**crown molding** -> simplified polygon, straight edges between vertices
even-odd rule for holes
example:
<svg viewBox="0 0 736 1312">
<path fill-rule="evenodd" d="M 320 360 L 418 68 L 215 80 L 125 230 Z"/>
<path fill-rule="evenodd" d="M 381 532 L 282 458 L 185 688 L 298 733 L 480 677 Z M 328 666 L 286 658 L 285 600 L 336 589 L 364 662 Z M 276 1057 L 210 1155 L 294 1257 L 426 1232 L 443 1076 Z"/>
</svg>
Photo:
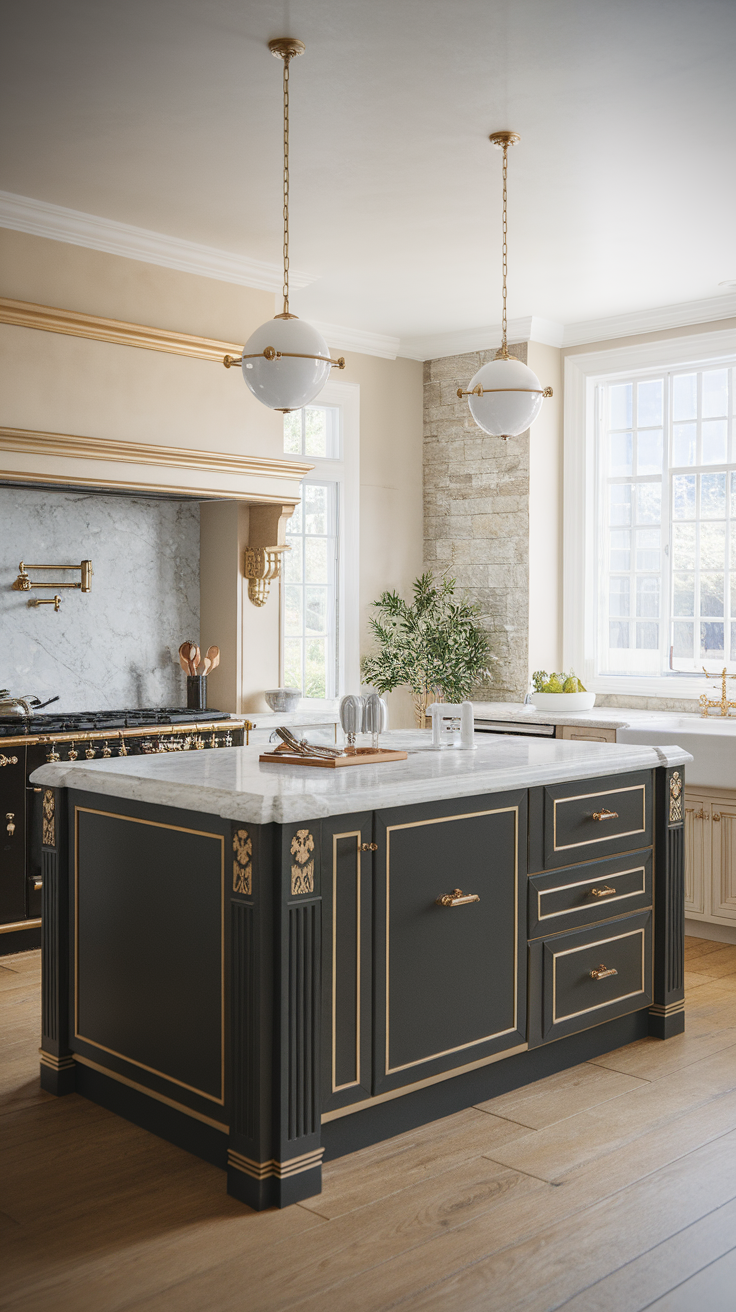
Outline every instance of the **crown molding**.
<svg viewBox="0 0 736 1312">
<path fill-rule="evenodd" d="M 616 338 L 663 331 L 699 323 L 714 322 L 736 316 L 736 291 L 709 298 L 647 309 L 595 320 L 584 321 L 566 325 L 562 345 L 566 347 L 592 342 L 601 342 Z"/>
<path fill-rule="evenodd" d="M 400 349 L 401 343 L 399 338 L 317 321 L 309 319 L 312 325 L 323 337 L 330 348 L 355 352 L 393 360 L 399 355 L 406 354 Z"/>
<path fill-rule="evenodd" d="M 272 292 L 280 291 L 283 280 L 282 267 L 212 247 L 8 192 L 0 190 L 0 227 L 11 229 L 213 279 Z M 290 283 L 293 289 L 303 288 L 315 281 L 317 276 L 290 269 Z"/>
<path fill-rule="evenodd" d="M 223 363 L 225 355 L 240 356 L 243 345 L 164 330 L 47 306 L 0 297 L 0 323 L 109 342 L 115 344 L 153 350 Z"/>
<path fill-rule="evenodd" d="M 420 361 L 498 349 L 502 341 L 502 326 L 498 324 L 425 337 L 401 339 L 399 355 Z M 524 342 L 529 341 L 559 347 L 563 344 L 563 325 L 537 316 L 528 316 L 509 321 L 507 335 L 509 342 Z"/>
</svg>

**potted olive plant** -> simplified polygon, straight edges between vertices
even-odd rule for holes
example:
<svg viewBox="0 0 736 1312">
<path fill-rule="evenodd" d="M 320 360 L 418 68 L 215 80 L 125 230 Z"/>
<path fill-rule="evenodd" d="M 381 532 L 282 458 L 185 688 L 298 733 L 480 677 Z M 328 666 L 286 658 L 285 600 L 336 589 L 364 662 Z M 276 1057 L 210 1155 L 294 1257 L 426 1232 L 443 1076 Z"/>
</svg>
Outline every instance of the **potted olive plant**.
<svg viewBox="0 0 736 1312">
<path fill-rule="evenodd" d="M 457 703 L 467 698 L 474 683 L 489 676 L 488 664 L 495 659 L 490 653 L 487 632 L 479 625 L 480 607 L 455 595 L 456 581 L 447 577 L 436 579 L 430 570 L 414 581 L 412 602 L 406 602 L 395 592 L 384 592 L 372 606 L 377 614 L 370 619 L 370 629 L 377 643 L 377 652 L 362 659 L 363 680 L 380 693 L 388 692 L 407 684 L 412 691 L 417 725 L 424 728 L 426 707 L 434 701 Z"/>
</svg>

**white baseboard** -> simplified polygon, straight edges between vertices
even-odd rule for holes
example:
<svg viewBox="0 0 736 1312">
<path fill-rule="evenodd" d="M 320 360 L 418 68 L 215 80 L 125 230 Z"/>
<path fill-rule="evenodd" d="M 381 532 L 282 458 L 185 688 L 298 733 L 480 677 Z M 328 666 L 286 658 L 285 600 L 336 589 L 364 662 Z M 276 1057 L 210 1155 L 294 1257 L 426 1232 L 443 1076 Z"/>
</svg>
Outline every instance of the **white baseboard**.
<svg viewBox="0 0 736 1312">
<path fill-rule="evenodd" d="M 696 919 L 685 918 L 685 936 L 732 944 L 736 944 L 736 925 L 724 925 Z"/>
</svg>

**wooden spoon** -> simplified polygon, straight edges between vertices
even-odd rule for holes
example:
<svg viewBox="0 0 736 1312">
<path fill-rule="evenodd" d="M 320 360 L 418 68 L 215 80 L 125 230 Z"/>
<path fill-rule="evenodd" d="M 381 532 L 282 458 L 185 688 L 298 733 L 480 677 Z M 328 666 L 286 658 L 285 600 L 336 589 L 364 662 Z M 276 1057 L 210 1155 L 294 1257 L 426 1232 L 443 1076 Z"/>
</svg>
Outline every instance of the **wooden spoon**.
<svg viewBox="0 0 736 1312">
<path fill-rule="evenodd" d="M 207 650 L 206 659 L 210 661 L 209 670 L 212 671 L 220 664 L 220 650 L 218 646 L 214 645 Z"/>
<path fill-rule="evenodd" d="M 200 649 L 198 645 L 194 644 L 193 643 L 191 651 L 191 657 L 193 668 L 193 674 L 197 675 L 197 670 L 200 660 Z"/>
<path fill-rule="evenodd" d="M 190 673 L 189 664 L 189 649 L 191 644 L 187 641 L 180 645 L 178 650 L 180 666 L 184 672 L 188 674 Z"/>
</svg>

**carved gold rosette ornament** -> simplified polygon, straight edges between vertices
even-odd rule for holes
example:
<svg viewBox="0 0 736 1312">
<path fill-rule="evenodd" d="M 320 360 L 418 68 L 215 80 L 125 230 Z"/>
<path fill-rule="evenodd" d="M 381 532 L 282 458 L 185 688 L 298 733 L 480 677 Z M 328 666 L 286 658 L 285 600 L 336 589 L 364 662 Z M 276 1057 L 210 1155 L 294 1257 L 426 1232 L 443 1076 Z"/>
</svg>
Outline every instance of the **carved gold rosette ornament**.
<svg viewBox="0 0 736 1312">
<path fill-rule="evenodd" d="M 669 817 L 670 823 L 681 821 L 683 816 L 682 781 L 679 771 L 673 771 L 669 784 L 670 794 Z"/>
</svg>

